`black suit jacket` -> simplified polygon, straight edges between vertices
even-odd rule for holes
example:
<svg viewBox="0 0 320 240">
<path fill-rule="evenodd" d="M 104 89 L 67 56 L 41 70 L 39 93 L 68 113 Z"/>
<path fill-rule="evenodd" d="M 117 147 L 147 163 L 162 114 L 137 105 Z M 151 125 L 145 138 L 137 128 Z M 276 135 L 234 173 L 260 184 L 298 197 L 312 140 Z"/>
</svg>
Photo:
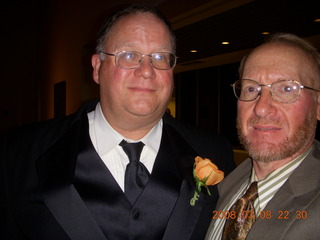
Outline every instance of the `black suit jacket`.
<svg viewBox="0 0 320 240">
<path fill-rule="evenodd" d="M 81 134 L 87 114 L 94 109 L 97 101 L 93 101 L 86 104 L 76 113 L 67 117 L 53 120 L 21 128 L 9 136 L 2 146 L 0 158 L 0 187 L 1 195 L 0 216 L 2 224 L 0 226 L 0 239 L 34 239 L 57 240 L 70 239 L 74 240 L 107 239 L 94 219 L 74 185 L 74 176 L 77 159 L 82 139 Z M 196 205 L 192 207 L 189 202 L 194 193 L 195 187 L 192 174 L 194 159 L 196 155 L 209 158 L 218 165 L 220 169 L 228 173 L 234 168 L 231 148 L 223 138 L 216 136 L 212 138 L 196 130 L 192 127 L 183 125 L 168 115 L 163 116 L 164 126 L 163 130 L 167 140 L 161 143 L 159 154 L 175 159 L 177 168 L 175 171 L 155 163 L 151 178 L 157 178 L 171 188 L 177 189 L 177 199 L 165 229 L 163 239 L 203 239 L 212 216 L 218 197 L 218 192 L 215 186 L 210 187 L 212 198 L 203 191 Z M 168 176 L 171 179 L 182 179 L 174 182 L 167 180 Z M 149 187 L 146 191 L 152 191 L 152 183 Z M 166 189 L 160 193 L 165 194 Z M 178 186 L 172 187 L 171 183 Z"/>
</svg>

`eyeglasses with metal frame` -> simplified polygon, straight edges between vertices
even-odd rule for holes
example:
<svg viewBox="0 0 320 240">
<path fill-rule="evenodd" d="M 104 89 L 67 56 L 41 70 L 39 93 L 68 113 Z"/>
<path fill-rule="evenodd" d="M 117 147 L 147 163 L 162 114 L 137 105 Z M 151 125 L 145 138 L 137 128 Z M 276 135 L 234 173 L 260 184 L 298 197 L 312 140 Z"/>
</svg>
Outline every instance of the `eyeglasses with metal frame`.
<svg viewBox="0 0 320 240">
<path fill-rule="evenodd" d="M 100 51 L 101 53 L 115 57 L 115 63 L 119 68 L 128 69 L 132 69 L 139 68 L 140 65 L 144 57 L 146 56 L 150 57 L 150 62 L 153 67 L 159 70 L 169 70 L 174 68 L 176 64 L 176 60 L 177 58 L 173 53 L 163 52 L 157 52 L 150 54 L 142 54 L 136 51 L 121 51 L 114 54 L 105 52 L 104 51 Z"/>
<path fill-rule="evenodd" d="M 316 91 L 320 93 L 320 90 L 315 89 L 307 86 L 303 86 L 300 82 L 291 80 L 280 80 L 271 84 L 259 84 L 257 81 L 249 79 L 242 79 L 237 81 L 231 85 L 233 87 L 234 95 L 239 99 L 237 100 L 248 102 L 253 101 L 258 98 L 259 95 L 261 95 L 262 87 L 269 87 L 273 99 L 278 102 L 283 103 L 292 103 L 296 101 L 300 98 L 300 94 L 302 89 L 307 89 Z"/>
</svg>

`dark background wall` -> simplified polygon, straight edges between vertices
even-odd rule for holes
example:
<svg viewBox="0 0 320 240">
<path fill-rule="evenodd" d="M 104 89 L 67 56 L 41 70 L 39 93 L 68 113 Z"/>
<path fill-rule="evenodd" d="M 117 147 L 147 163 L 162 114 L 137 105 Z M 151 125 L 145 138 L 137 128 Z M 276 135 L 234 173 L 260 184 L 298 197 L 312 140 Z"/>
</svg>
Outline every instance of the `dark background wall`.
<svg viewBox="0 0 320 240">
<path fill-rule="evenodd" d="M 0 7 L 1 78 L 0 85 L 0 139 L 13 127 L 49 119 L 76 111 L 81 104 L 98 96 L 98 86 L 92 82 L 90 57 L 94 52 L 96 34 L 105 17 L 111 12 L 124 4 L 141 2 L 155 5 L 168 17 L 173 24 L 177 38 L 177 54 L 179 58 L 175 73 L 175 92 L 171 103 L 176 117 L 195 125 L 207 131 L 226 135 L 235 148 L 239 147 L 235 129 L 236 101 L 230 86 L 237 78 L 237 69 L 241 57 L 262 41 L 265 36 L 261 33 L 267 31 L 271 33 L 281 31 L 292 32 L 311 41 L 320 48 L 320 23 L 315 19 L 320 19 L 320 13 L 317 0 L 196 0 L 143 0 L 139 1 L 129 0 L 108 1 L 102 0 L 50 0 L 44 1 L 28 0 L 16 0 L 2 3 Z M 230 45 L 222 45 L 221 41 L 229 41 Z M 199 51 L 192 54 L 193 48 Z"/>
</svg>

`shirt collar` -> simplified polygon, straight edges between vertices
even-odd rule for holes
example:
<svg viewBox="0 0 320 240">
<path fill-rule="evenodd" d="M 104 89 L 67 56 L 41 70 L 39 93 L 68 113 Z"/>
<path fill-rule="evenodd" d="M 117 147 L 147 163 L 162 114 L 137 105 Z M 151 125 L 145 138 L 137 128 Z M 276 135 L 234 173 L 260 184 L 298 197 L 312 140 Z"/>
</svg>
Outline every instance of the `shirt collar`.
<svg viewBox="0 0 320 240">
<path fill-rule="evenodd" d="M 103 155 L 110 151 L 120 143 L 124 139 L 130 142 L 138 142 L 131 139 L 127 139 L 111 127 L 107 120 L 105 118 L 102 111 L 100 101 L 96 107 L 92 116 L 93 124 L 93 131 L 95 132 L 96 140 L 95 138 L 98 153 Z M 142 141 L 147 147 L 156 153 L 158 152 L 160 145 L 161 138 L 162 134 L 162 129 L 163 123 L 162 118 L 145 136 L 137 141 Z"/>
<path fill-rule="evenodd" d="M 268 179 L 272 178 L 277 175 L 281 173 L 284 169 L 288 168 L 289 165 L 293 165 L 298 164 L 295 166 L 298 166 L 305 158 L 311 151 L 313 147 L 313 145 L 311 145 L 304 153 L 298 156 L 298 157 L 284 165 L 268 174 L 264 179 L 258 180 L 258 179 L 255 173 L 254 167 L 252 167 L 252 171 L 251 175 L 250 182 L 251 183 L 255 181 L 268 181 Z M 291 170 L 293 171 L 295 168 Z"/>
</svg>

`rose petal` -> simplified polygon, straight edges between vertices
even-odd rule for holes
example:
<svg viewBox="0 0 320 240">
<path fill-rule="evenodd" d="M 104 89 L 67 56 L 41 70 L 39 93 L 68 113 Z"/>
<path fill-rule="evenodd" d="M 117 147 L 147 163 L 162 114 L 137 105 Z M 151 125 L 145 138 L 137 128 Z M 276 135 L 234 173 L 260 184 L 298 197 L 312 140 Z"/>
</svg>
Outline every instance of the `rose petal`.
<svg viewBox="0 0 320 240">
<path fill-rule="evenodd" d="M 196 157 L 195 159 L 196 165 L 196 169 L 195 169 L 197 177 L 201 180 L 203 180 L 207 177 L 206 185 L 211 185 L 219 183 L 224 177 L 224 173 L 220 170 L 219 170 L 217 166 L 208 159 L 204 159 L 200 157 Z"/>
<path fill-rule="evenodd" d="M 219 172 L 215 172 L 214 170 L 208 178 L 206 182 L 206 185 L 213 185 L 217 184 L 222 181 L 224 177 L 224 173 L 223 172 L 219 170 Z"/>
</svg>

